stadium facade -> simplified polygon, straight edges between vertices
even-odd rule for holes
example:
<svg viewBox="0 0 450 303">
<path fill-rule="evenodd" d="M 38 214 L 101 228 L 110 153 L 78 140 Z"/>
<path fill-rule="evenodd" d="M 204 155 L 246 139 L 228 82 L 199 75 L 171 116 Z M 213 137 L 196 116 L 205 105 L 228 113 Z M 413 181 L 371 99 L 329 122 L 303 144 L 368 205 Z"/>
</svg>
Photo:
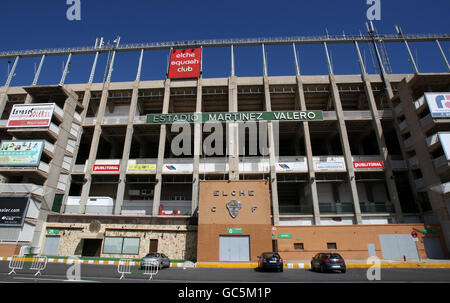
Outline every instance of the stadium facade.
<svg viewBox="0 0 450 303">
<path fill-rule="evenodd" d="M 450 105 L 450 68 L 439 41 L 450 41 L 449 35 L 376 35 L 372 31 L 369 36 L 352 36 L 300 38 L 196 41 L 121 46 L 118 39 L 112 47 L 96 43 L 95 47 L 0 53 L 0 57 L 15 60 L 7 81 L 0 91 L 0 173 L 4 179 L 0 186 L 0 256 L 16 255 L 22 247 L 30 247 L 32 253 L 55 256 L 138 258 L 151 251 L 163 252 L 173 259 L 208 261 L 255 261 L 261 252 L 276 250 L 287 260 L 307 260 L 320 251 L 338 251 L 347 259 L 364 259 L 371 256 L 394 260 L 449 257 L 450 231 L 448 194 L 450 190 Z M 263 52 L 266 45 L 292 45 L 295 58 L 296 76 L 268 76 L 266 57 L 262 56 L 264 69 L 262 77 L 237 77 L 234 71 L 233 48 L 248 45 L 261 45 Z M 448 73 L 420 74 L 412 56 L 414 74 L 394 74 L 387 71 L 383 43 L 402 43 L 409 49 L 408 42 L 436 43 Z M 226 78 L 202 78 L 202 49 L 206 47 L 231 47 L 231 75 Z M 306 76 L 301 74 L 295 46 L 303 43 L 322 44 L 329 71 L 328 75 Z M 332 43 L 349 43 L 354 45 L 362 73 L 354 75 L 334 75 L 328 49 Z M 144 50 L 165 49 L 171 54 L 166 80 L 140 81 Z M 115 56 L 132 51 L 140 51 L 136 80 L 132 82 L 111 82 Z M 53 85 L 36 85 L 45 58 L 53 55 L 68 55 L 68 60 L 60 82 Z M 82 84 L 64 84 L 72 56 L 91 55 L 94 61 L 89 81 Z M 16 87 L 9 84 L 22 57 L 41 57 L 41 62 L 31 86 Z M 368 74 L 358 46 L 363 43 L 371 46 L 379 64 L 379 74 Z M 100 53 L 109 53 L 104 82 L 93 83 L 97 60 Z"/>
</svg>

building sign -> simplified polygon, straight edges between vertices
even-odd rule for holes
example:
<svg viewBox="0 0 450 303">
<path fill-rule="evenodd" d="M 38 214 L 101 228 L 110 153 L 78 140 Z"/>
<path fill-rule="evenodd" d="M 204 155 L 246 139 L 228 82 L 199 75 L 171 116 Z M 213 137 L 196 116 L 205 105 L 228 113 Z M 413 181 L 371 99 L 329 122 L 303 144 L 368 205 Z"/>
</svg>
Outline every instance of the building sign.
<svg viewBox="0 0 450 303">
<path fill-rule="evenodd" d="M 193 164 L 164 164 L 163 166 L 163 170 L 161 170 L 165 173 L 192 173 L 193 171 Z"/>
<path fill-rule="evenodd" d="M 93 167 L 93 172 L 119 172 L 120 168 L 120 160 L 96 160 Z"/>
<path fill-rule="evenodd" d="M 447 160 L 450 160 L 450 132 L 439 132 L 438 134 L 439 140 L 446 156 Z"/>
<path fill-rule="evenodd" d="M 450 117 L 450 93 L 425 93 L 424 96 L 426 100 L 432 117 L 437 117 L 435 118 L 444 117 Z"/>
<path fill-rule="evenodd" d="M 152 124 L 170 124 L 176 122 L 182 122 L 193 123 L 197 122 L 204 123 L 209 121 L 212 122 L 247 122 L 254 121 L 252 122 L 267 121 L 307 121 L 316 120 L 320 121 L 323 120 L 323 111 L 286 111 L 284 112 L 232 112 L 234 113 L 226 112 L 204 113 L 184 113 L 162 114 L 147 114 L 147 123 Z"/>
<path fill-rule="evenodd" d="M 201 69 L 202 52 L 201 48 L 196 48 L 194 49 L 175 49 L 171 51 L 170 63 L 169 70 L 168 78 L 172 79 L 179 78 L 196 78 L 200 77 Z"/>
<path fill-rule="evenodd" d="M 44 140 L 34 141 L 6 140 L 0 142 L 0 166 L 38 166 L 39 164 L 44 145 Z"/>
<path fill-rule="evenodd" d="M 60 231 L 59 229 L 47 229 L 47 234 L 50 235 L 59 235 Z"/>
<path fill-rule="evenodd" d="M 374 169 L 383 168 L 383 161 L 354 161 L 353 164 L 354 168 L 357 169 Z"/>
<path fill-rule="evenodd" d="M 8 120 L 7 127 L 9 128 L 22 127 L 20 128 L 29 127 L 49 127 L 54 110 L 55 104 L 15 104 L 12 109 Z"/>
<path fill-rule="evenodd" d="M 227 228 L 227 233 L 230 234 L 242 234 L 242 228 Z"/>
<path fill-rule="evenodd" d="M 29 201 L 29 197 L 0 197 L 0 226 L 23 226 L 25 217 L 28 209 Z"/>
<path fill-rule="evenodd" d="M 345 164 L 344 159 L 343 157 L 313 157 L 314 169 L 315 171 L 319 171 L 340 170 L 345 170 L 346 168 Z"/>
<path fill-rule="evenodd" d="M 279 235 L 278 233 L 278 238 L 281 239 L 292 239 L 292 234 L 290 233 L 280 233 Z"/>
</svg>

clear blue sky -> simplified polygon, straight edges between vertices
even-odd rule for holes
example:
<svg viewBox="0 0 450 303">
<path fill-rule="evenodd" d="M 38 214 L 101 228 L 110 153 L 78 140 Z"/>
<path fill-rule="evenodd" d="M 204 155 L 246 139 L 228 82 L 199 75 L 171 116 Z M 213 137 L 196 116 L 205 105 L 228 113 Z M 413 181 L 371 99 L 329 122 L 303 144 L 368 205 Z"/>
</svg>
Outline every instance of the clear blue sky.
<svg viewBox="0 0 450 303">
<path fill-rule="evenodd" d="M 65 0 L 22 1 L 3 0 L 0 22 L 3 34 L 0 50 L 34 49 L 93 45 L 96 38 L 102 36 L 111 42 L 120 34 L 122 44 L 142 42 L 190 40 L 202 39 L 324 35 L 326 28 L 330 34 L 354 34 L 365 33 L 366 12 L 369 7 L 364 0 L 333 1 L 329 0 L 303 1 L 299 0 L 255 1 L 237 0 L 217 1 L 213 0 L 169 1 L 117 0 L 81 0 L 81 21 L 68 21 L 66 17 L 68 6 Z M 395 33 L 394 24 L 399 24 L 405 33 L 450 33 L 450 0 L 381 0 L 381 21 L 374 21 L 379 33 Z M 236 63 L 237 76 L 260 76 L 262 72 L 262 56 L 260 47 L 240 47 L 235 49 Z M 229 73 L 230 48 L 205 48 L 204 53 L 204 77 L 227 77 Z M 269 75 L 291 75 L 295 73 L 292 48 L 287 46 L 271 46 L 266 48 L 268 55 Z M 328 74 L 323 46 L 312 46 L 298 46 L 302 74 Z M 435 44 L 412 43 L 411 47 L 422 72 L 444 72 L 445 67 Z M 334 67 L 336 74 L 350 74 L 359 73 L 354 46 L 330 45 Z M 144 53 L 143 80 L 163 79 L 166 67 L 167 51 L 153 51 Z M 138 60 L 138 53 L 118 54 L 112 81 L 134 81 Z M 94 55 L 74 56 L 67 83 L 82 83 L 87 82 Z M 412 72 L 404 45 L 399 44 L 386 44 L 394 73 Z M 47 58 L 38 84 L 55 84 L 59 81 L 65 56 Z M 12 85 L 29 85 L 39 58 L 24 58 L 20 62 Z M 8 60 L 0 60 L 0 84 L 4 85 L 8 68 Z M 107 56 L 102 56 L 96 74 L 95 81 L 102 81 Z M 363 44 L 362 48 L 369 72 L 373 72 L 372 62 L 368 48 Z M 450 60 L 450 43 L 444 42 L 442 46 Z"/>
</svg>

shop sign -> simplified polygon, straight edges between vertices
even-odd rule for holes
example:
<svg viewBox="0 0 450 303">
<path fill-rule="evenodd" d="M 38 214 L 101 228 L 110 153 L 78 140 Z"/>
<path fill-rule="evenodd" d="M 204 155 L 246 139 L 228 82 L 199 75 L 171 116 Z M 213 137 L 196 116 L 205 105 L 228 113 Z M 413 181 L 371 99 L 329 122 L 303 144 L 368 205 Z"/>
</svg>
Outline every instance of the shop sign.
<svg viewBox="0 0 450 303">
<path fill-rule="evenodd" d="M 155 172 L 156 170 L 156 164 L 143 164 L 129 163 L 128 166 L 128 171 L 131 172 Z"/>
<path fill-rule="evenodd" d="M 227 228 L 227 233 L 230 234 L 242 234 L 242 228 Z"/>
<path fill-rule="evenodd" d="M 345 163 L 343 157 L 327 157 L 322 159 L 321 157 L 314 157 L 313 160 L 314 166 L 314 170 L 317 171 L 341 170 L 345 170 Z"/>
<path fill-rule="evenodd" d="M 31 141 L 7 140 L 1 141 L 0 148 L 0 166 L 38 166 L 39 164 L 44 145 L 44 140 L 36 141 Z"/>
<path fill-rule="evenodd" d="M 323 120 L 323 111 L 286 111 L 282 112 L 236 112 L 232 113 L 228 112 L 198 113 L 183 113 L 161 114 L 147 114 L 147 124 L 169 124 L 177 122 L 182 122 L 193 123 L 197 122 L 201 123 L 210 122 L 219 122 L 223 123 L 228 122 L 248 122 L 271 121 L 302 121 Z"/>
<path fill-rule="evenodd" d="M 20 128 L 39 127 L 49 127 L 53 115 L 55 104 L 15 104 L 12 109 L 7 123 L 7 127 L 9 128 L 22 127 Z"/>
</svg>

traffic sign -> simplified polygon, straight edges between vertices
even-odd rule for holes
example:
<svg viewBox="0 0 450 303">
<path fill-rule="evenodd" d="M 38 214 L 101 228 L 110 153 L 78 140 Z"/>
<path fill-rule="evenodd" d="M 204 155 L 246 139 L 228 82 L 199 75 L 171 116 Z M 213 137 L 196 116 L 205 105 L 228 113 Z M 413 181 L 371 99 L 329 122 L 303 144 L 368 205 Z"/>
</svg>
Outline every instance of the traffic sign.
<svg viewBox="0 0 450 303">
<path fill-rule="evenodd" d="M 411 234 L 411 235 L 413 238 L 417 238 L 418 235 L 416 231 L 412 231 Z"/>
</svg>

